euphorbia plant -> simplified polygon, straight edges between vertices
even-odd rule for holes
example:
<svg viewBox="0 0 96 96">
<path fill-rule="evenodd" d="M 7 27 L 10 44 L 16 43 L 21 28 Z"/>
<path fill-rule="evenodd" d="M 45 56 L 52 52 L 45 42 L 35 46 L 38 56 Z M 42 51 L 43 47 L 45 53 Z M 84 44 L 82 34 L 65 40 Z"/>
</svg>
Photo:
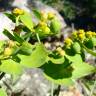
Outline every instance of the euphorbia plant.
<svg viewBox="0 0 96 96">
<path fill-rule="evenodd" d="M 53 82 L 58 84 L 62 84 L 67 85 L 74 84 L 74 81 L 77 80 L 77 79 L 90 74 L 96 72 L 96 68 L 93 66 L 85 62 L 84 55 L 85 54 L 84 52 L 86 51 L 95 56 L 96 56 L 96 53 L 92 51 L 95 47 L 96 45 L 96 33 L 92 32 L 86 32 L 85 34 L 84 30 L 80 30 L 75 32 L 74 31 L 71 38 L 66 38 L 64 41 L 64 45 L 61 49 L 61 47 L 59 47 L 52 51 L 47 49 L 44 45 L 42 41 L 42 39 L 46 38 L 48 36 L 52 36 L 56 35 L 60 32 L 61 26 L 60 21 L 56 18 L 55 14 L 51 13 L 43 13 L 36 10 L 33 10 L 33 12 L 38 22 L 34 22 L 32 21 L 32 17 L 29 13 L 24 11 L 24 10 L 16 8 L 17 9 L 14 9 L 12 13 L 5 13 L 16 25 L 14 31 L 13 29 L 11 34 L 6 28 L 3 32 L 9 39 L 8 41 L 0 41 L 0 71 L 14 75 L 18 75 L 22 73 L 25 67 L 26 68 L 40 68 L 43 72 L 45 77 L 49 80 Z M 27 41 L 31 39 L 29 38 L 31 38 L 36 41 L 34 44 L 31 44 L 31 43 Z M 91 48 L 90 50 L 90 46 L 92 46 Z"/>
</svg>

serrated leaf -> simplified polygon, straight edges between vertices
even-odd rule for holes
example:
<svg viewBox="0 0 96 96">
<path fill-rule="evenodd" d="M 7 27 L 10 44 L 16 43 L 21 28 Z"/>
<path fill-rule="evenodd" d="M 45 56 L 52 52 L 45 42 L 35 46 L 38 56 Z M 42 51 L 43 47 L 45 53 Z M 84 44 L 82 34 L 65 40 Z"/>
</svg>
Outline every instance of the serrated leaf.
<svg viewBox="0 0 96 96">
<path fill-rule="evenodd" d="M 30 14 L 26 12 L 25 11 L 23 15 L 20 15 L 20 19 L 24 25 L 32 31 L 33 25 L 32 18 Z"/>
<path fill-rule="evenodd" d="M 8 60 L 2 60 L 0 66 L 0 71 L 14 75 L 18 75 L 22 72 L 22 68 L 19 63 L 16 62 L 11 59 L 6 59 Z"/>
<path fill-rule="evenodd" d="M 0 88 L 0 96 L 8 96 L 6 92 L 3 88 Z"/>
<path fill-rule="evenodd" d="M 18 56 L 21 60 L 20 64 L 25 66 L 31 68 L 39 67 L 45 63 L 47 59 L 47 52 L 44 46 L 42 45 L 44 44 L 37 44 L 35 49 L 34 50 L 31 55 L 28 56 L 24 55 L 18 55 Z"/>
<path fill-rule="evenodd" d="M 82 64 L 78 63 L 78 60 L 77 63 L 73 63 L 72 66 L 74 70 L 72 74 L 72 79 L 77 79 L 85 76 L 95 72 L 96 70 L 96 68 L 91 65 L 90 65 L 87 63 L 83 62 Z"/>
</svg>

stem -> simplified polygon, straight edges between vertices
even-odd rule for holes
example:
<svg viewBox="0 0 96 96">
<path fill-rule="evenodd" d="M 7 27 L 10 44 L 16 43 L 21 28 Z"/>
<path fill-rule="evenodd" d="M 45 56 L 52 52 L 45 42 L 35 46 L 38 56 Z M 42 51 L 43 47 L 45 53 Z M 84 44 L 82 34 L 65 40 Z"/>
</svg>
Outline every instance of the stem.
<svg viewBox="0 0 96 96">
<path fill-rule="evenodd" d="M 16 26 L 20 25 L 19 24 L 19 17 L 20 16 L 16 17 Z"/>
<path fill-rule="evenodd" d="M 93 92 L 95 88 L 96 84 L 96 79 L 93 86 L 93 89 L 92 87 L 91 91 L 89 96 L 93 96 Z"/>
<path fill-rule="evenodd" d="M 51 96 L 53 96 L 54 90 L 54 83 L 52 81 L 51 86 Z"/>
<path fill-rule="evenodd" d="M 5 73 L 6 72 L 2 72 L 0 75 L 0 80 L 4 77 Z"/>
<path fill-rule="evenodd" d="M 36 32 L 36 36 L 39 43 L 41 43 L 39 36 L 38 32 L 37 34 Z"/>
<path fill-rule="evenodd" d="M 54 96 L 59 96 L 60 91 L 61 87 L 61 85 L 58 85 L 57 89 L 54 90 Z"/>
</svg>

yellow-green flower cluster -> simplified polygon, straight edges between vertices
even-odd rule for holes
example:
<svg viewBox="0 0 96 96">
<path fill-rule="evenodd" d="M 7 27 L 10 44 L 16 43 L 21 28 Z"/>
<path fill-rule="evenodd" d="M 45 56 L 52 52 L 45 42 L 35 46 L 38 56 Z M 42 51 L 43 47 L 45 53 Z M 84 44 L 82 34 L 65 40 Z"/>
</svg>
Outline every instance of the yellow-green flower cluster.
<svg viewBox="0 0 96 96">
<path fill-rule="evenodd" d="M 87 31 L 86 33 L 86 37 L 90 38 L 96 36 L 96 33 L 91 31 Z"/>
<path fill-rule="evenodd" d="M 17 8 L 16 7 L 13 11 L 13 14 L 18 15 L 22 15 L 24 12 L 24 10 Z"/>
<path fill-rule="evenodd" d="M 43 21 L 47 22 L 45 21 L 50 20 L 51 20 L 55 18 L 55 14 L 52 12 L 44 13 L 46 12 L 41 11 L 42 22 Z"/>
<path fill-rule="evenodd" d="M 38 25 L 38 28 L 43 32 L 46 34 L 49 34 L 50 32 L 50 28 L 48 27 L 46 22 L 42 21 L 40 21 Z"/>
<path fill-rule="evenodd" d="M 66 46 L 66 47 L 70 47 L 72 43 L 72 40 L 70 38 L 66 38 L 64 42 Z"/>
<path fill-rule="evenodd" d="M 85 40 L 83 39 L 88 38 L 95 37 L 96 35 L 96 33 L 91 31 L 86 31 L 86 32 L 82 29 L 81 29 L 77 31 L 74 31 L 72 35 L 73 35 L 74 38 L 78 39 L 79 38 L 81 40 Z"/>
<path fill-rule="evenodd" d="M 85 33 L 83 29 L 79 29 L 81 30 L 75 31 L 72 33 L 73 37 L 73 38 L 81 40 L 84 40 L 85 36 Z"/>
<path fill-rule="evenodd" d="M 11 39 L 10 41 L 9 39 L 7 47 L 4 49 L 4 56 L 7 57 L 11 55 L 12 55 L 13 51 L 13 47 L 15 46 L 15 41 L 14 43 Z"/>
</svg>

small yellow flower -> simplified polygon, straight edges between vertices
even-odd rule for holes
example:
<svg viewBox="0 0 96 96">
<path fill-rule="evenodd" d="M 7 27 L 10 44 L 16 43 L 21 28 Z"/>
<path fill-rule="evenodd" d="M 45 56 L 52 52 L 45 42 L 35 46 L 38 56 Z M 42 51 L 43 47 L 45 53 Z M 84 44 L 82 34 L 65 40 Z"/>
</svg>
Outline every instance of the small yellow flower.
<svg viewBox="0 0 96 96">
<path fill-rule="evenodd" d="M 15 45 L 14 41 L 10 40 L 9 39 L 8 44 L 10 48 L 15 46 Z"/>
<path fill-rule="evenodd" d="M 47 25 L 44 21 L 40 21 L 39 24 L 40 27 L 44 26 L 48 26 Z"/>
<path fill-rule="evenodd" d="M 5 48 L 4 52 L 4 56 L 10 56 L 12 53 L 12 49 L 8 47 L 6 48 Z"/>
<path fill-rule="evenodd" d="M 62 56 L 66 55 L 65 54 L 65 51 L 60 47 L 59 47 L 55 50 Z"/>
<path fill-rule="evenodd" d="M 74 38 L 77 38 L 77 31 L 74 31 L 72 34 Z"/>
<path fill-rule="evenodd" d="M 47 35 L 48 34 L 50 33 L 50 28 L 49 27 L 45 27 L 44 31 Z"/>
<path fill-rule="evenodd" d="M 70 47 L 72 43 L 72 40 L 70 38 L 66 38 L 64 42 L 68 48 L 69 47 Z"/>
<path fill-rule="evenodd" d="M 17 8 L 16 7 L 13 11 L 13 14 L 18 15 L 22 15 L 24 12 L 24 10 Z"/>
<path fill-rule="evenodd" d="M 48 16 L 44 11 L 41 11 L 42 22 L 43 21 L 45 21 L 46 23 Z"/>
<path fill-rule="evenodd" d="M 50 20 L 54 18 L 55 16 L 55 14 L 51 12 L 49 12 L 48 15 L 48 19 Z"/>
<path fill-rule="evenodd" d="M 83 40 L 84 39 L 84 35 L 83 34 L 79 34 L 78 36 L 80 40 Z"/>
<path fill-rule="evenodd" d="M 91 33 L 93 34 L 91 35 L 96 36 L 96 33 L 94 32 Z"/>
<path fill-rule="evenodd" d="M 93 36 L 93 32 L 92 31 L 88 31 L 87 33 L 86 31 L 86 36 L 88 37 L 92 37 Z"/>
<path fill-rule="evenodd" d="M 80 40 L 83 40 L 85 37 L 85 33 L 83 29 L 80 29 L 78 33 L 78 36 Z"/>
<path fill-rule="evenodd" d="M 80 34 L 84 34 L 86 32 L 82 29 L 80 29 L 78 33 Z"/>
</svg>

